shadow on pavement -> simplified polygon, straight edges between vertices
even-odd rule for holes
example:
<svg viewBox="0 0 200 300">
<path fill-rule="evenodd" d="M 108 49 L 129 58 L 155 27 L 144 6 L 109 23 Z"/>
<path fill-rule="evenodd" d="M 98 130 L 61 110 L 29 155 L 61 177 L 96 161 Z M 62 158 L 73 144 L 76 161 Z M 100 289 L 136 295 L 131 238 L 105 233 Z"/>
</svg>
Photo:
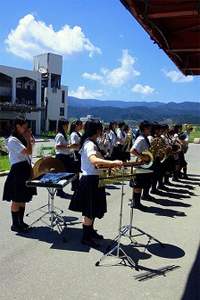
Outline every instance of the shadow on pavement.
<svg viewBox="0 0 200 300">
<path fill-rule="evenodd" d="M 200 280 L 200 248 L 199 248 L 197 253 L 196 258 L 193 265 L 189 275 L 188 278 L 186 285 L 185 290 L 181 299 L 182 300 L 186 300 L 190 299 L 195 300 L 199 300 L 200 298 L 200 284 L 199 286 Z"/>
<path fill-rule="evenodd" d="M 147 213 L 152 213 L 158 216 L 162 216 L 174 218 L 175 217 L 183 217 L 187 216 L 184 212 L 163 208 L 165 209 L 150 206 L 147 211 L 144 212 Z"/>
</svg>

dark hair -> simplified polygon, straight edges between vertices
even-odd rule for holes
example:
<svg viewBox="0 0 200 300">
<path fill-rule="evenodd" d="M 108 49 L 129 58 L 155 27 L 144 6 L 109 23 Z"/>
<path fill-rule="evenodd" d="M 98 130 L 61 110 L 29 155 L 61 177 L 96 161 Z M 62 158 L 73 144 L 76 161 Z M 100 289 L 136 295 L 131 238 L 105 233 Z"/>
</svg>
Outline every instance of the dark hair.
<svg viewBox="0 0 200 300">
<path fill-rule="evenodd" d="M 66 141 L 67 139 L 66 134 L 63 128 L 64 125 L 69 125 L 69 121 L 67 119 L 63 118 L 61 118 L 60 120 L 59 118 L 58 125 L 57 133 L 59 133 L 63 134 L 63 135 Z"/>
<path fill-rule="evenodd" d="M 174 135 L 174 130 L 169 130 L 168 135 L 169 136 L 170 135 Z"/>
<path fill-rule="evenodd" d="M 110 130 L 113 130 L 113 126 L 118 124 L 117 123 L 117 122 L 113 120 L 113 121 L 110 122 L 109 127 Z"/>
<path fill-rule="evenodd" d="M 17 125 L 23 126 L 26 123 L 28 123 L 28 121 L 25 117 L 21 116 L 17 116 L 14 120 L 13 123 L 13 127 L 12 136 L 13 136 L 17 138 L 21 141 L 24 146 L 27 146 L 26 140 L 23 138 L 24 137 L 19 135 L 16 126 L 17 128 Z"/>
<path fill-rule="evenodd" d="M 119 124 L 118 122 L 118 127 L 121 128 L 126 125 L 125 122 L 120 122 Z"/>
<path fill-rule="evenodd" d="M 86 121 L 85 126 L 85 131 L 82 137 L 81 136 L 81 141 L 80 143 L 81 147 L 82 147 L 85 140 L 86 139 L 89 137 L 91 137 L 97 133 L 97 130 L 101 130 L 102 132 L 103 126 L 102 128 L 102 123 L 97 119 L 88 119 L 90 120 Z"/>
<path fill-rule="evenodd" d="M 70 131 L 69 134 L 70 134 L 75 131 L 76 127 L 77 126 L 81 124 L 82 126 L 82 121 L 80 120 L 76 120 L 72 122 L 70 127 Z"/>
<path fill-rule="evenodd" d="M 182 130 L 182 125 L 180 124 L 176 124 L 174 127 L 174 132 L 178 134 L 179 133 L 178 130 L 180 127 Z"/>
<path fill-rule="evenodd" d="M 185 140 L 186 139 L 186 135 L 187 134 L 183 133 L 179 135 L 179 139 L 181 140 Z"/>
<path fill-rule="evenodd" d="M 149 121 L 145 120 L 144 121 L 140 123 L 139 128 L 142 133 L 145 129 L 146 128 L 148 128 L 152 126 L 152 125 Z"/>
<path fill-rule="evenodd" d="M 144 128 L 150 128 L 152 125 L 149 121 L 145 120 L 141 122 L 139 126 L 139 128 L 136 133 L 135 136 L 135 141 L 140 134 L 141 133 L 146 129 Z"/>
<path fill-rule="evenodd" d="M 124 131 L 128 131 L 129 129 L 129 127 L 126 123 Z"/>
<path fill-rule="evenodd" d="M 108 127 L 104 127 L 103 131 L 106 132 L 108 130 L 110 130 L 110 128 Z"/>
<path fill-rule="evenodd" d="M 167 124 L 161 124 L 161 126 L 162 130 L 169 129 L 169 125 Z"/>
<path fill-rule="evenodd" d="M 157 130 L 160 130 L 162 128 L 161 124 L 160 124 L 156 122 L 155 121 L 152 125 L 151 132 L 151 136 L 154 137 Z"/>
</svg>

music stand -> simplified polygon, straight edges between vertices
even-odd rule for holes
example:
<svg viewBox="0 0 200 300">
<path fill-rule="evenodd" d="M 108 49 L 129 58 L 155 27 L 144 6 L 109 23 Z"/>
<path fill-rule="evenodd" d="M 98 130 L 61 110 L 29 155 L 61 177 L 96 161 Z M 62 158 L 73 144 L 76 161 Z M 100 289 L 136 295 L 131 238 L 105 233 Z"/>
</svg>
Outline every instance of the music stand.
<svg viewBox="0 0 200 300">
<path fill-rule="evenodd" d="M 140 229 L 136 227 L 132 226 L 133 218 L 134 199 L 131 199 L 131 207 L 130 220 L 130 224 L 122 227 L 123 206 L 124 186 L 124 181 L 125 177 L 124 176 L 124 172 L 125 168 L 123 166 L 121 169 L 122 173 L 121 174 L 121 185 L 122 183 L 121 190 L 120 213 L 119 216 L 119 225 L 118 234 L 115 239 L 114 239 L 112 244 L 116 242 L 118 243 L 110 250 L 99 259 L 95 264 L 95 266 L 99 266 L 100 262 L 102 262 L 107 256 L 111 255 L 120 259 L 124 262 L 127 260 L 129 262 L 130 266 L 136 268 L 134 269 L 139 270 L 138 266 L 133 261 L 122 248 L 121 245 L 121 237 L 124 236 L 128 237 L 131 241 L 132 246 L 133 244 L 138 246 L 140 244 L 135 241 L 133 242 L 132 228 L 133 229 L 134 229 L 145 235 L 149 237 L 149 241 L 148 244 L 150 243 L 151 239 L 152 239 L 160 243 L 161 247 L 165 246 L 158 240 L 152 236 L 146 233 Z M 151 171 L 149 170 L 143 170 L 145 169 L 139 170 L 139 168 L 136 172 L 136 174 L 141 173 L 139 172 L 146 173 Z M 135 163 L 126 163 L 126 166 L 130 166 L 132 167 Z M 117 251 L 116 255 L 113 254 L 114 251 Z M 112 245 L 107 248 L 108 249 L 110 249 Z M 122 255 L 119 255 L 121 251 Z M 138 165 L 135 164 L 137 167 Z M 129 232 L 129 234 L 126 233 Z"/>
<path fill-rule="evenodd" d="M 43 187 L 47 189 L 48 193 L 48 199 L 47 204 L 44 205 L 26 214 L 26 216 L 28 216 L 33 213 L 37 211 L 40 211 L 44 213 L 40 216 L 40 217 L 30 224 L 30 227 L 34 225 L 36 223 L 40 221 L 41 221 L 47 225 L 52 231 L 55 226 L 57 226 L 58 230 L 62 237 L 63 242 L 66 242 L 66 239 L 64 235 L 63 236 L 63 231 L 66 226 L 66 223 L 64 219 L 61 215 L 64 211 L 54 205 L 54 199 L 55 193 L 57 189 L 61 189 L 63 188 L 71 182 L 77 177 L 74 173 L 63 173 L 67 175 L 62 179 L 55 183 L 56 182 L 41 182 L 40 180 L 44 174 L 31 180 L 26 182 L 27 187 Z M 50 224 L 45 221 L 46 217 L 48 217 L 49 215 Z"/>
<path fill-rule="evenodd" d="M 125 163 L 123 167 L 121 167 L 121 174 L 120 178 L 122 179 L 121 182 L 121 197 L 120 206 L 119 221 L 119 225 L 118 234 L 114 241 L 118 243 L 109 251 L 100 258 L 95 264 L 95 266 L 98 266 L 107 256 L 111 255 L 120 259 L 125 263 L 127 261 L 129 262 L 130 266 L 136 268 L 134 269 L 138 270 L 138 268 L 134 262 L 131 258 L 131 257 L 127 255 L 127 254 L 121 246 L 121 237 L 124 236 L 127 231 L 127 229 L 126 228 L 122 229 L 122 223 L 123 209 L 124 185 L 124 176 L 125 166 L 130 166 L 130 163 L 129 164 Z M 115 255 L 112 253 L 116 251 L 116 255 Z M 131 165 L 132 167 L 134 163 L 132 163 Z M 138 163 L 136 164 L 135 162 L 135 165 L 138 165 Z"/>
</svg>

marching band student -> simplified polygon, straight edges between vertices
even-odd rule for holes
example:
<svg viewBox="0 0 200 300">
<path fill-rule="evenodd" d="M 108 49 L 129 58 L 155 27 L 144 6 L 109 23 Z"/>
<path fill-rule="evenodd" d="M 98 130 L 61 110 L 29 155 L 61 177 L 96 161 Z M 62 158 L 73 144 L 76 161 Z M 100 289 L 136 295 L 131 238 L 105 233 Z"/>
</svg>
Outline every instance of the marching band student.
<svg viewBox="0 0 200 300">
<path fill-rule="evenodd" d="M 105 127 L 104 130 L 104 134 L 101 140 L 101 144 L 103 145 L 103 148 L 105 152 L 104 156 L 105 158 L 109 158 L 111 155 L 111 140 L 109 134 L 110 134 L 110 130 L 109 127 Z"/>
<path fill-rule="evenodd" d="M 126 135 L 124 131 L 125 127 L 126 124 L 124 122 L 120 122 L 119 124 L 118 122 L 117 136 L 118 140 L 117 141 L 118 156 L 117 158 L 122 160 L 125 161 L 124 159 L 123 150 L 126 145 L 127 145 L 126 140 Z"/>
<path fill-rule="evenodd" d="M 86 122 L 85 127 L 85 132 L 81 139 L 81 145 L 80 152 L 81 156 L 82 176 L 80 180 L 79 185 L 77 189 L 74 193 L 69 207 L 70 210 L 82 212 L 83 220 L 83 235 L 81 241 L 82 244 L 88 245 L 92 247 L 98 247 L 99 243 L 95 239 L 103 239 L 103 236 L 98 234 L 93 227 L 95 218 L 102 219 L 107 210 L 105 188 L 103 187 L 98 187 L 99 179 L 99 170 L 95 168 L 95 165 L 100 164 L 104 164 L 112 166 L 120 166 L 124 163 L 118 160 L 112 161 L 103 159 L 98 148 L 97 142 L 97 138 L 101 135 L 102 131 L 102 125 L 100 121 L 95 119 L 91 119 Z"/>
<path fill-rule="evenodd" d="M 146 200 L 153 200 L 154 198 L 150 196 L 148 192 L 150 188 L 151 184 L 151 174 L 136 174 L 136 176 L 133 183 L 133 196 L 135 203 L 135 208 L 136 208 L 142 211 L 146 211 L 148 209 L 147 206 L 142 205 L 141 202 L 141 194 L 143 189 L 143 199 Z M 136 135 L 136 139 L 130 151 L 133 155 L 147 162 L 149 160 L 149 156 L 145 154 L 142 154 L 142 152 L 149 149 L 150 148 L 150 144 L 148 138 L 150 134 L 151 130 L 151 123 L 145 120 L 146 121 L 141 122 L 140 126 L 139 127 L 139 131 Z"/>
<path fill-rule="evenodd" d="M 3 200 L 10 201 L 12 200 L 11 211 L 12 219 L 12 223 L 11 230 L 17 232 L 26 232 L 30 227 L 23 221 L 25 210 L 25 206 L 27 202 L 31 201 L 33 195 L 36 195 L 36 188 L 26 186 L 26 181 L 32 177 L 32 171 L 30 155 L 32 154 L 31 135 L 32 133 L 30 129 L 28 129 L 28 120 L 21 116 L 17 116 L 13 122 L 14 128 L 8 140 L 7 147 L 9 151 L 9 158 L 11 165 L 11 169 L 5 182 L 3 196 Z"/>
<path fill-rule="evenodd" d="M 166 172 L 165 167 L 166 166 L 161 163 L 161 159 L 166 155 L 166 148 L 167 146 L 165 142 L 161 136 L 162 132 L 162 128 L 161 124 L 155 122 L 155 123 L 152 124 L 151 134 L 153 138 L 151 141 L 151 149 L 153 149 L 154 158 L 154 162 L 152 168 L 154 170 L 152 182 L 152 188 L 151 193 L 161 195 L 161 192 L 157 189 L 163 189 L 167 190 L 168 188 L 164 186 L 163 182 L 163 178 Z M 159 184 L 157 188 L 157 183 Z"/>
<path fill-rule="evenodd" d="M 185 155 L 183 155 L 187 152 L 188 148 L 188 142 L 186 140 L 186 135 L 187 134 L 183 133 L 179 135 L 179 138 L 181 146 L 181 150 L 179 155 L 180 159 L 180 172 L 183 167 L 183 177 L 181 178 L 185 179 L 189 179 L 187 175 L 187 163 L 185 159 Z"/>
<path fill-rule="evenodd" d="M 72 156 L 71 155 L 70 149 L 75 148 L 79 149 L 77 148 L 80 146 L 73 145 L 68 143 L 68 140 L 66 134 L 67 129 L 68 131 L 69 121 L 63 118 L 62 118 L 58 121 L 58 125 L 57 134 L 55 138 L 55 144 L 56 154 L 56 158 L 62 162 L 65 167 L 67 173 L 68 172 L 72 172 L 73 174 L 73 164 L 74 160 Z M 56 195 L 62 198 L 66 198 L 68 196 L 67 195 L 62 189 L 58 189 Z"/>
<path fill-rule="evenodd" d="M 162 131 L 162 132 L 161 136 L 164 141 L 166 145 L 169 145 L 168 136 L 167 135 L 169 131 L 169 127 L 168 124 L 163 124 L 161 125 Z"/>
<path fill-rule="evenodd" d="M 117 135 L 116 133 L 117 123 L 116 121 L 112 121 L 109 125 L 110 132 L 109 135 L 111 142 L 111 160 L 115 160 L 117 157 L 118 152 L 117 149 Z"/>
<path fill-rule="evenodd" d="M 79 132 L 82 128 L 82 121 L 80 120 L 76 120 L 71 123 L 70 130 L 70 143 L 76 147 L 72 148 L 71 147 L 71 151 L 72 151 L 74 155 L 73 172 L 74 173 L 78 176 L 77 177 L 76 179 L 72 181 L 72 186 L 71 190 L 75 191 L 76 187 L 77 188 L 79 180 L 79 174 L 81 171 L 81 157 L 78 151 L 77 145 L 79 148 L 80 144 L 82 134 Z"/>
</svg>

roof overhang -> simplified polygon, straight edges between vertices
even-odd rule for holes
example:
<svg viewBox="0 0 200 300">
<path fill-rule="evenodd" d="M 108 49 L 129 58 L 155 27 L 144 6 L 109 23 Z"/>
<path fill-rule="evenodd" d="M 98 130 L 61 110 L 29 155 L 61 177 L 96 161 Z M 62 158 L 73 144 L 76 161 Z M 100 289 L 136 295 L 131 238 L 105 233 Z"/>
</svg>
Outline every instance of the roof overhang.
<svg viewBox="0 0 200 300">
<path fill-rule="evenodd" d="M 121 2 L 129 11 L 146 31 L 154 42 L 164 51 L 184 75 L 200 75 L 200 0 L 191 1 L 185 0 L 140 0 L 120 0 Z"/>
<path fill-rule="evenodd" d="M 43 111 L 46 109 L 43 107 L 37 107 L 31 106 L 24 104 L 18 104 L 6 102 L 0 102 L 0 111 L 13 111 L 22 113 L 26 113 L 37 112 Z"/>
</svg>

